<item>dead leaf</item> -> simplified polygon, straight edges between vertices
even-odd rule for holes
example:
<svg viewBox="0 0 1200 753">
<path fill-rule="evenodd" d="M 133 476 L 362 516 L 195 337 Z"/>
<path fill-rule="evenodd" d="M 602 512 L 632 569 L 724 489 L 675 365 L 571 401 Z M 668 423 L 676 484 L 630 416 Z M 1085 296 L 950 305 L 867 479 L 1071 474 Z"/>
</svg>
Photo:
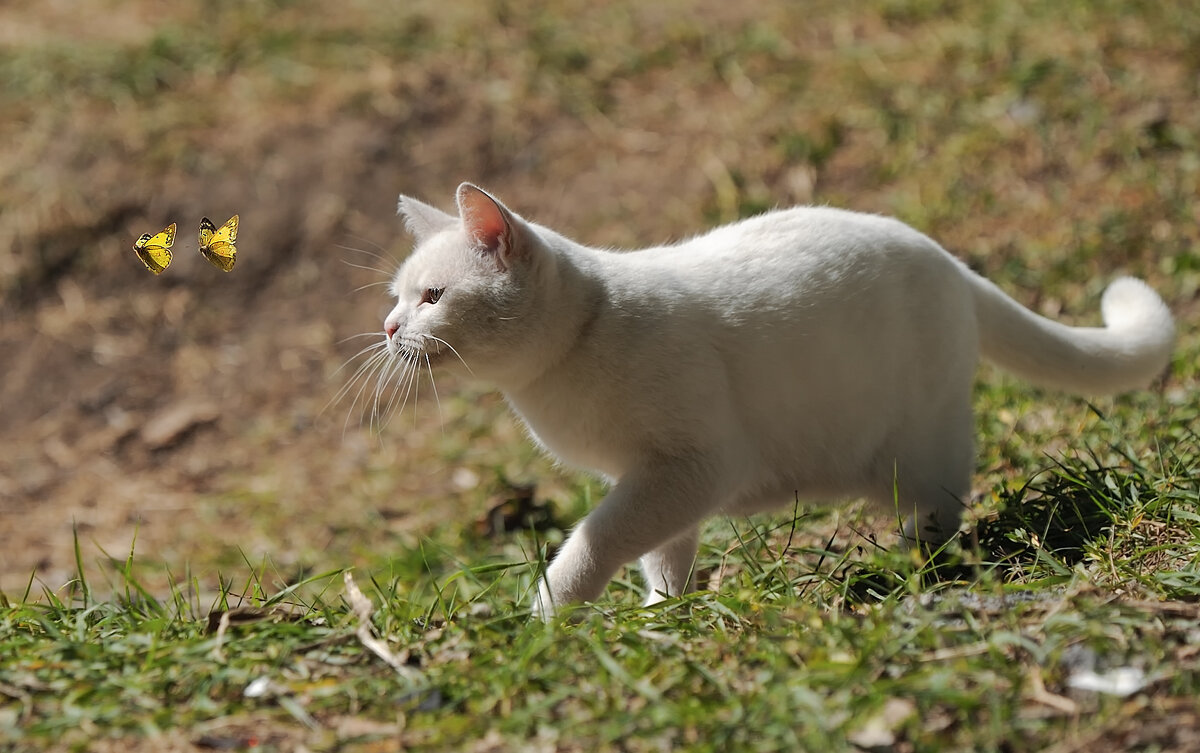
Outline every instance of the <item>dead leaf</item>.
<svg viewBox="0 0 1200 753">
<path fill-rule="evenodd" d="M 862 727 L 847 736 L 848 740 L 857 747 L 868 750 L 890 749 L 896 742 L 896 730 L 916 713 L 916 706 L 912 701 L 904 698 L 891 698 L 886 701 L 881 709 L 868 719 Z"/>
<path fill-rule="evenodd" d="M 168 407 L 158 412 L 143 425 L 140 434 L 141 440 L 152 450 L 164 449 L 176 443 L 192 430 L 200 426 L 214 422 L 220 417 L 220 410 L 216 404 L 209 402 L 180 402 Z"/>
</svg>

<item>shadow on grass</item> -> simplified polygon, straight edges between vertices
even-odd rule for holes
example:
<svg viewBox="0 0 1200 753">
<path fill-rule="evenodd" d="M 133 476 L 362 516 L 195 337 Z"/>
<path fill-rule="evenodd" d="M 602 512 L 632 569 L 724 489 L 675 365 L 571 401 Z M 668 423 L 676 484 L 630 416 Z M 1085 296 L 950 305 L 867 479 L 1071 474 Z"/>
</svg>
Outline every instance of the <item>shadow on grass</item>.
<svg viewBox="0 0 1200 753">
<path fill-rule="evenodd" d="M 1128 456 L 1120 467 L 1103 463 L 1095 455 L 1060 462 L 1022 486 L 1000 493 L 998 509 L 976 522 L 932 554 L 890 551 L 849 563 L 832 577 L 843 579 L 843 592 L 850 604 L 877 602 L 886 598 L 989 582 L 1016 588 L 1053 585 L 1073 578 L 1078 564 L 1090 558 L 1105 563 L 1105 570 L 1121 578 L 1123 567 L 1193 538 L 1195 530 L 1180 519 L 1185 514 L 1176 509 L 1181 487 L 1150 473 L 1145 466 Z M 1182 478 L 1186 497 L 1194 497 L 1190 473 Z M 1146 530 L 1166 531 L 1166 536 L 1146 536 Z M 1177 598 L 1200 594 L 1170 593 Z M 1127 573 L 1133 579 L 1146 573 Z"/>
</svg>

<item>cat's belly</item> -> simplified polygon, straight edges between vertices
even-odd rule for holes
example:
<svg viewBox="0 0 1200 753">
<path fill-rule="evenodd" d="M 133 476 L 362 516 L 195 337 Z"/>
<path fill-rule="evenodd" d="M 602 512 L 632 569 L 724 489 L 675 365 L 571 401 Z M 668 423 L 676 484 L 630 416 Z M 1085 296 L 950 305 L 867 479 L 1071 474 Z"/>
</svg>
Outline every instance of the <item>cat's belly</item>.
<svg viewBox="0 0 1200 753">
<path fill-rule="evenodd" d="M 850 483 L 853 479 L 842 479 L 843 483 L 833 484 L 823 481 L 796 478 L 789 480 L 774 479 L 768 485 L 748 485 L 735 494 L 722 506 L 721 511 L 729 515 L 751 515 L 774 511 L 797 504 L 805 506 L 838 502 L 870 495 L 870 490 L 862 483 Z"/>
</svg>

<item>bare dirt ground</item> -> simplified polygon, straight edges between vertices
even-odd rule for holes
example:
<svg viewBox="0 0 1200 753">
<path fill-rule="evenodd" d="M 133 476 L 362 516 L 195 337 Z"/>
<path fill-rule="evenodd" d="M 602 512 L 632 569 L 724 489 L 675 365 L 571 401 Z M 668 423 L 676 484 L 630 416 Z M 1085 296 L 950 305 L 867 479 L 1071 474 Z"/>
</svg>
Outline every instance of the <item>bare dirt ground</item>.
<svg viewBox="0 0 1200 753">
<path fill-rule="evenodd" d="M 0 180 L 0 591 L 18 597 L 34 574 L 36 588 L 59 589 L 75 572 L 73 529 L 89 564 L 106 553 L 124 559 L 136 537 L 137 558 L 212 583 L 217 569 L 268 555 L 284 573 L 369 561 L 436 523 L 476 516 L 491 474 L 544 473 L 496 396 L 469 391 L 440 417 L 426 398 L 377 438 L 346 404 L 325 408 L 348 374 L 335 372 L 366 342 L 344 338 L 378 330 L 389 305 L 373 266 L 388 272 L 409 247 L 393 211 L 399 192 L 448 207 L 457 182 L 470 179 L 492 189 L 518 211 L 590 243 L 627 247 L 677 237 L 755 209 L 810 200 L 902 215 L 984 268 L 999 269 L 1018 247 L 1046 249 L 1094 238 L 1105 207 L 1125 209 L 1130 240 L 1187 234 L 1122 154 L 1126 142 L 1162 122 L 1184 129 L 1195 120 L 1191 67 L 1132 29 L 1098 53 L 1085 42 L 1030 33 L 1023 49 L 1113 60 L 1137 80 L 1118 86 L 1099 68 L 1081 83 L 1106 100 L 1111 126 L 1081 149 L 1069 115 L 1053 111 L 1054 91 L 1021 94 L 1018 84 L 972 100 L 980 113 L 994 112 L 990 141 L 955 140 L 954 98 L 973 85 L 947 74 L 955 54 L 975 54 L 953 18 L 899 27 L 879 15 L 803 17 L 783 4 L 695 3 L 687 12 L 563 6 L 574 22 L 563 30 L 529 12 L 505 20 L 472 3 L 455 12 L 420 3 L 395 11 L 354 3 L 332 18 L 305 4 L 207 14 L 198 6 L 143 3 L 87 7 L 51 2 L 9 4 L 0 13 L 8 88 Z M 241 214 L 238 264 L 228 275 L 204 263 L 192 244 L 201 215 L 220 221 Z M 135 237 L 178 221 L 174 264 L 158 278 L 146 272 L 129 249 Z M 1150 249 L 1132 244 L 1105 257 L 1100 270 L 1122 265 L 1157 276 Z M 1099 280 L 1065 290 L 1068 298 L 1098 291 Z M 871 96 L 893 109 L 896 123 L 879 116 Z M 187 29 L 200 30 L 217 48 L 192 41 Z M 1194 289 L 1167 291 L 1188 306 Z M 888 134 L 913 128 L 902 148 Z M 760 31 L 786 43 L 756 42 Z"/>
</svg>

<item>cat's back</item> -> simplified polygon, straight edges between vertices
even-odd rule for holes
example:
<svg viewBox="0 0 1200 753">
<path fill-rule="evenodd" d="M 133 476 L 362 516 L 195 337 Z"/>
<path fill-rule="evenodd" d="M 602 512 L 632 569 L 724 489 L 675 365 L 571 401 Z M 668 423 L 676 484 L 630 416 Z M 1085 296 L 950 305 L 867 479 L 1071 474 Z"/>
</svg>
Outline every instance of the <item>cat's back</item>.
<svg viewBox="0 0 1200 753">
<path fill-rule="evenodd" d="M 884 278 L 905 279 L 941 276 L 958 263 L 926 235 L 893 218 L 826 207 L 802 206 L 777 210 L 719 227 L 680 243 L 632 252 L 607 254 L 607 264 L 615 286 L 650 299 L 685 297 L 696 303 L 713 298 L 726 302 L 748 292 L 757 300 L 770 299 L 774 294 L 791 296 L 801 292 L 845 293 L 844 287 L 870 285 Z"/>
<path fill-rule="evenodd" d="M 736 261 L 743 257 L 779 255 L 779 261 L 790 261 L 801 265 L 825 262 L 847 262 L 865 255 L 877 256 L 905 249 L 937 248 L 936 244 L 916 230 L 894 218 L 821 206 L 800 206 L 770 212 L 717 228 L 708 233 L 678 245 L 674 252 L 682 257 L 713 262 Z"/>
</svg>

